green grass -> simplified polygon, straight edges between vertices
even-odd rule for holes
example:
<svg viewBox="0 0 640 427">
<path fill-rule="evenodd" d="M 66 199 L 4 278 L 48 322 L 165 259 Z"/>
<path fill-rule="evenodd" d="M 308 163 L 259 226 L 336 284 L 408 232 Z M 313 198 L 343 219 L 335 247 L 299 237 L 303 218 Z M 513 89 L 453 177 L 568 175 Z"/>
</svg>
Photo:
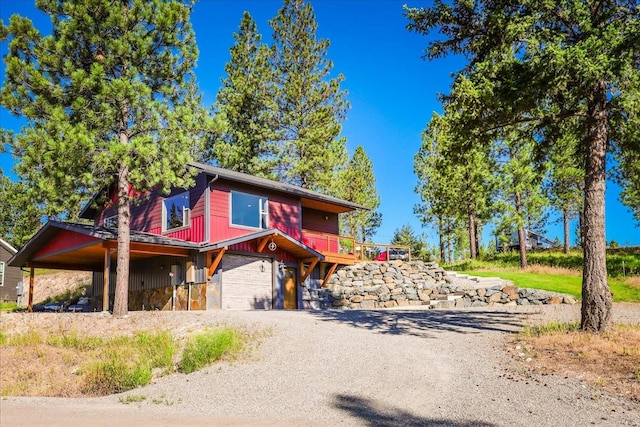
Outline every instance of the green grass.
<svg viewBox="0 0 640 427">
<path fill-rule="evenodd" d="M 226 354 L 239 350 L 242 345 L 242 340 L 237 331 L 229 328 L 208 330 L 191 338 L 184 349 L 180 366 L 181 370 L 185 373 L 190 373 L 200 369 L 210 364 L 219 359 Z"/>
<path fill-rule="evenodd" d="M 607 251 L 607 272 L 610 277 L 616 277 L 635 276 L 640 275 L 640 251 L 636 248 L 630 248 L 626 251 L 623 247 L 618 249 L 612 249 Z M 527 253 L 528 264 L 533 265 L 541 265 L 578 270 L 582 270 L 583 260 L 583 253 L 579 250 L 573 250 L 566 254 L 561 251 L 555 250 L 548 250 L 546 251 L 534 251 Z M 510 252 L 495 254 L 483 260 L 495 266 L 508 267 L 519 267 L 519 253 L 514 251 Z M 477 262 L 482 263 L 482 261 L 474 261 L 472 265 Z"/>
<path fill-rule="evenodd" d="M 556 274 L 538 274 L 526 272 L 510 271 L 474 271 L 468 270 L 459 272 L 481 277 L 498 277 L 512 281 L 518 288 L 532 288 L 571 295 L 578 299 L 581 299 L 582 278 L 579 276 L 573 276 Z M 618 279 L 610 278 L 609 285 L 615 302 L 640 302 L 640 289 L 627 285 Z"/>
<path fill-rule="evenodd" d="M 564 322 L 551 322 L 541 326 L 531 326 L 525 325 L 521 334 L 526 338 L 537 337 L 554 333 L 561 332 L 571 332 L 579 330 L 580 324 L 576 322 L 572 322 L 568 323 Z"/>
<path fill-rule="evenodd" d="M 18 307 L 16 302 L 1 302 L 0 300 L 0 311 L 12 311 L 17 310 Z"/>
<path fill-rule="evenodd" d="M 167 331 L 155 333 L 141 333 L 133 337 L 123 336 L 113 338 L 105 342 L 100 351 L 102 357 L 90 363 L 82 369 L 85 380 L 84 390 L 87 394 L 102 395 L 123 392 L 149 383 L 153 376 L 153 369 L 160 369 L 162 373 L 169 373 L 173 371 L 173 357 L 176 347 L 173 337 Z"/>
</svg>

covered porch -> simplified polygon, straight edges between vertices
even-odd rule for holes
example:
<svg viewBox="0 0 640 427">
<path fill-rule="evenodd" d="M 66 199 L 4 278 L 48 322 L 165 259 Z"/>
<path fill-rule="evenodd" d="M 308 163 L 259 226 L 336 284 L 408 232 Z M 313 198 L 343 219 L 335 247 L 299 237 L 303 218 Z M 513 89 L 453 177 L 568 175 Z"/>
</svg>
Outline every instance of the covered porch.
<svg viewBox="0 0 640 427">
<path fill-rule="evenodd" d="M 109 308 L 109 278 L 112 268 L 117 259 L 117 230 L 83 224 L 50 221 L 9 261 L 9 265 L 29 270 L 29 284 L 28 311 L 33 311 L 33 297 L 36 284 L 35 268 L 97 272 L 102 273 L 104 278 L 101 309 L 106 312 Z M 130 257 L 131 262 L 162 256 L 189 258 L 198 245 L 192 243 L 131 230 Z"/>
</svg>

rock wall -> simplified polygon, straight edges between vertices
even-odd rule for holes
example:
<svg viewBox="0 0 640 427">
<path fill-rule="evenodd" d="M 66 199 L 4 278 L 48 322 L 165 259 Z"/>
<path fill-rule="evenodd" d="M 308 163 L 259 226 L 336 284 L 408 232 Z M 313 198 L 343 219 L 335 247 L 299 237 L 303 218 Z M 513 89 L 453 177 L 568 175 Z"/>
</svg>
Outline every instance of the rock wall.
<svg viewBox="0 0 640 427">
<path fill-rule="evenodd" d="M 498 304 L 517 305 L 558 304 L 562 303 L 573 304 L 577 302 L 572 297 L 533 289 L 519 289 L 507 281 L 492 285 L 473 283 L 469 280 L 458 279 L 447 275 L 445 271 L 435 263 L 416 262 L 405 262 L 398 260 L 386 262 L 366 262 L 344 267 L 335 272 L 324 289 L 311 289 L 306 291 L 310 301 L 321 308 L 329 307 L 355 309 L 367 309 L 425 305 L 442 308 L 461 307 L 477 307 Z"/>
</svg>

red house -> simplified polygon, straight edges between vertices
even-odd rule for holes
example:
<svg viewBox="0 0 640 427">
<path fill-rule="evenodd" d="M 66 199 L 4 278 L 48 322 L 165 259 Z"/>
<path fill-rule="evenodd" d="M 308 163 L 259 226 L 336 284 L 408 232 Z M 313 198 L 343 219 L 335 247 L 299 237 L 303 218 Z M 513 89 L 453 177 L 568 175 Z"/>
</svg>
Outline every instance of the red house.
<svg viewBox="0 0 640 427">
<path fill-rule="evenodd" d="M 298 187 L 198 163 L 191 163 L 198 173 L 193 187 L 188 189 L 175 188 L 167 195 L 154 192 L 141 196 L 132 207 L 129 292 L 129 310 L 165 309 L 188 310 L 223 309 L 276 309 L 321 308 L 322 300 L 319 291 L 338 266 L 356 262 L 354 239 L 339 236 L 338 214 L 366 207 Z M 67 269 L 93 271 L 94 309 L 105 310 L 112 306 L 115 288 L 117 237 L 117 216 L 113 206 L 97 209 L 90 203 L 81 213 L 81 217 L 93 221 L 93 225 L 49 221 L 8 263 L 17 267 Z M 29 286 L 33 289 L 34 279 L 32 274 Z"/>
</svg>

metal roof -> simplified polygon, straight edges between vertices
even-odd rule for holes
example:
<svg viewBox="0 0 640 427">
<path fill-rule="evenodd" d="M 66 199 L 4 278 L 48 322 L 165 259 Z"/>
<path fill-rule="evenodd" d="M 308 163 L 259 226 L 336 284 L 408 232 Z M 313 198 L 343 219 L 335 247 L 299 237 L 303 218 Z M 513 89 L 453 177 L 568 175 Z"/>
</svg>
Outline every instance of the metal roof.
<svg viewBox="0 0 640 427">
<path fill-rule="evenodd" d="M 113 229 L 83 224 L 54 221 L 50 221 L 38 231 L 35 236 L 8 261 L 9 266 L 22 267 L 34 262 L 42 266 L 47 266 L 53 268 L 97 270 L 102 268 L 104 257 L 105 242 L 117 242 L 117 230 Z M 138 231 L 131 230 L 132 259 L 147 257 L 161 254 L 166 247 L 168 255 L 174 251 L 183 251 L 200 248 L 199 244 Z M 38 251 L 42 249 L 44 245 L 56 237 L 63 229 L 93 238 L 87 242 L 53 253 L 37 257 Z M 135 255 L 135 245 L 146 248 Z"/>
<path fill-rule="evenodd" d="M 321 202 L 325 204 L 335 205 L 344 208 L 339 211 L 344 212 L 358 209 L 365 210 L 370 210 L 370 208 L 365 206 L 327 195 L 297 186 L 291 184 L 279 182 L 268 179 L 258 177 L 243 173 L 205 164 L 196 162 L 192 162 L 190 165 L 210 175 L 214 175 L 224 179 L 274 191 L 298 196 L 304 199 Z"/>
<path fill-rule="evenodd" d="M 0 239 L 0 246 L 6 247 L 5 248 L 6 250 L 13 254 L 14 254 L 18 251 L 13 246 L 1 238 Z"/>
</svg>

